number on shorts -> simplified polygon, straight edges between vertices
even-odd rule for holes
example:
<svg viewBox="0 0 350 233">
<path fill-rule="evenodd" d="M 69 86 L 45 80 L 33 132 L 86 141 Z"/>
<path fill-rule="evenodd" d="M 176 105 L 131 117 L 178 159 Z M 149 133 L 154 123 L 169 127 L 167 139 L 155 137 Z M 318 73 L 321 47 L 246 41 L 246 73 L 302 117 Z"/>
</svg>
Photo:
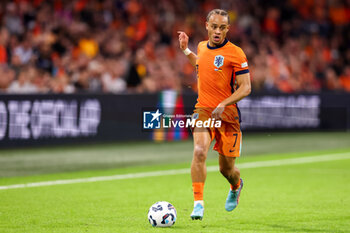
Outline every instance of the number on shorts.
<svg viewBox="0 0 350 233">
<path fill-rule="evenodd" d="M 236 145 L 238 133 L 234 133 L 233 136 L 235 136 L 235 141 L 233 147 L 237 146 Z"/>
</svg>

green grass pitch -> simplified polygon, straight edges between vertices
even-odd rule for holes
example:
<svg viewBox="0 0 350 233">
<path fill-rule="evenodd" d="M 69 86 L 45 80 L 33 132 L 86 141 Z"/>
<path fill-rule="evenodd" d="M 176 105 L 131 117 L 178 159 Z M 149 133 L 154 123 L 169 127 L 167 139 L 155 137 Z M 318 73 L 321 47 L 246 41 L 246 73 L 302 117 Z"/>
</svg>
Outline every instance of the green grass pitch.
<svg viewBox="0 0 350 233">
<path fill-rule="evenodd" d="M 95 182 L 0 190 L 0 232 L 161 232 L 346 232 L 350 232 L 350 133 L 314 133 L 312 134 L 263 134 L 247 136 L 243 149 L 245 153 L 238 161 L 242 166 L 247 163 L 295 158 L 314 157 L 326 155 L 348 154 L 344 159 L 266 167 L 241 168 L 241 175 L 244 180 L 244 188 L 241 195 L 240 203 L 236 210 L 229 213 L 225 211 L 224 204 L 229 187 L 226 181 L 218 171 L 208 172 L 205 188 L 205 213 L 203 221 L 191 221 L 190 216 L 193 205 L 190 174 L 179 174 Z M 163 170 L 189 168 L 192 148 L 192 141 L 185 142 L 163 143 L 156 144 L 152 142 L 47 148 L 35 149 L 7 150 L 0 151 L 0 186 L 45 181 L 115 175 Z M 177 221 L 172 228 L 152 228 L 147 219 L 148 208 L 154 203 L 163 200 L 173 203 L 177 211 Z M 141 152 L 145 155 L 144 162 L 131 166 L 132 162 L 126 159 L 133 155 L 141 157 Z M 211 151 L 208 158 L 208 166 L 217 165 L 215 152 Z M 299 147 L 305 143 L 304 149 Z M 169 151 L 167 155 L 163 150 Z M 150 162 L 161 160 L 157 163 Z"/>
</svg>

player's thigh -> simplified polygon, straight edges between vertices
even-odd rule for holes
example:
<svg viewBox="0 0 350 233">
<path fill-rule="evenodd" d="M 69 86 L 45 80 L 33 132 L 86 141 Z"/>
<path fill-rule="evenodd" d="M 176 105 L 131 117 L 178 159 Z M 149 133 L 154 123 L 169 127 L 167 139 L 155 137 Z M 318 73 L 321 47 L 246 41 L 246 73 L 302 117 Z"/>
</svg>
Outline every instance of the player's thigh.
<svg viewBox="0 0 350 233">
<path fill-rule="evenodd" d="M 207 153 L 209 149 L 212 139 L 212 138 L 211 134 L 209 130 L 204 128 L 194 128 L 193 132 L 194 150 L 201 151 L 204 153 Z"/>
</svg>

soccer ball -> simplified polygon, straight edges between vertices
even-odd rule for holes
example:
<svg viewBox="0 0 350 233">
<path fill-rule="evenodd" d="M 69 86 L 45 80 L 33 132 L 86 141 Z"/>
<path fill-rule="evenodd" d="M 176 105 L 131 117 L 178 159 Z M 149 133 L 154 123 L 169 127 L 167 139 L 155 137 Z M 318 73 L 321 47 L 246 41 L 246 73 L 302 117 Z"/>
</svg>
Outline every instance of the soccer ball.
<svg viewBox="0 0 350 233">
<path fill-rule="evenodd" d="M 150 223 L 153 227 L 169 227 L 173 225 L 175 223 L 177 215 L 176 211 L 173 205 L 168 202 L 164 201 L 159 201 L 161 202 L 157 202 L 151 206 L 148 212 L 148 219 Z"/>
</svg>

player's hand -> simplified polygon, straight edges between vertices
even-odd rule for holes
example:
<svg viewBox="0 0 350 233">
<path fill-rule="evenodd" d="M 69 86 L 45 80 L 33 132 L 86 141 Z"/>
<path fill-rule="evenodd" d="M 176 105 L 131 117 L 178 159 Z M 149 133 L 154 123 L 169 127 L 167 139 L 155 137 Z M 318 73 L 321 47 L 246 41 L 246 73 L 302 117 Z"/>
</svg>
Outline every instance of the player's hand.
<svg viewBox="0 0 350 233">
<path fill-rule="evenodd" d="M 179 33 L 179 44 L 181 49 L 184 50 L 187 48 L 188 48 L 188 44 L 189 38 L 185 32 L 180 31 L 176 32 Z"/>
<path fill-rule="evenodd" d="M 225 106 L 221 104 L 219 104 L 214 110 L 211 115 L 213 119 L 214 118 L 215 120 L 219 120 L 223 119 L 221 117 L 223 112 L 225 108 Z"/>
</svg>

